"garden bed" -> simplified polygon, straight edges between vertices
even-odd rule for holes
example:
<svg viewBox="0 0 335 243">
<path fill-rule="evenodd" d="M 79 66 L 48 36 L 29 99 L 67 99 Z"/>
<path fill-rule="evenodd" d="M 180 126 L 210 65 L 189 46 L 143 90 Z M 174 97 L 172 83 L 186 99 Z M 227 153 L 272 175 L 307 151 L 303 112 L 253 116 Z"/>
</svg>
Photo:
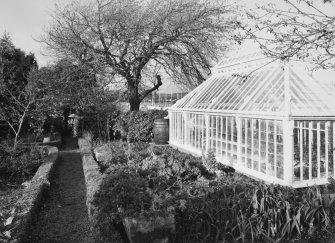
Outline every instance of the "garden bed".
<svg viewBox="0 0 335 243">
<path fill-rule="evenodd" d="M 91 203 L 95 222 L 94 227 L 106 243 L 111 240 L 111 232 L 115 232 L 115 225 L 126 222 L 140 222 L 144 219 L 167 219 L 168 225 L 174 224 L 170 231 L 154 238 L 147 234 L 146 243 L 159 239 L 171 242 L 285 242 L 291 241 L 302 242 L 314 241 L 321 237 L 321 242 L 332 242 L 331 232 L 334 219 L 334 206 L 330 196 L 325 194 L 334 192 L 334 182 L 327 186 L 302 189 L 296 190 L 292 188 L 275 185 L 269 185 L 234 172 L 232 168 L 217 164 L 214 153 L 210 152 L 205 158 L 199 158 L 183 153 L 168 146 L 156 146 L 145 143 L 113 142 L 102 146 L 108 146 L 109 160 L 105 161 L 99 161 L 100 170 L 99 185 L 96 189 Z M 144 229 L 144 225 L 153 225 L 149 222 L 140 227 L 139 231 L 154 231 L 153 227 Z M 132 242 L 141 237 L 133 230 L 135 237 Z"/>
<path fill-rule="evenodd" d="M 58 156 L 58 151 L 56 148 L 48 147 L 34 147 L 32 148 L 17 149 L 16 154 L 11 154 L 13 155 L 3 153 L 1 167 L 2 172 L 0 194 L 0 242 L 4 241 L 19 242 L 25 234 L 33 213 L 37 209 L 39 201 L 42 196 L 43 190 L 47 188 L 50 174 Z"/>
</svg>

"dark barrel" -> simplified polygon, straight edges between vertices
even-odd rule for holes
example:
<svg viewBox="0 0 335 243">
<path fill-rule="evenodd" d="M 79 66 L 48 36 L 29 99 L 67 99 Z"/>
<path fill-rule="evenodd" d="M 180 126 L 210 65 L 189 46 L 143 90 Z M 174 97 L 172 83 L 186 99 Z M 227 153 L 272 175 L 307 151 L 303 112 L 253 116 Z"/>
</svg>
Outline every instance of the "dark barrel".
<svg viewBox="0 0 335 243">
<path fill-rule="evenodd" d="M 155 144 L 168 144 L 169 138 L 169 119 L 157 119 L 154 121 L 154 125 L 153 132 L 154 138 L 153 140 Z"/>
</svg>

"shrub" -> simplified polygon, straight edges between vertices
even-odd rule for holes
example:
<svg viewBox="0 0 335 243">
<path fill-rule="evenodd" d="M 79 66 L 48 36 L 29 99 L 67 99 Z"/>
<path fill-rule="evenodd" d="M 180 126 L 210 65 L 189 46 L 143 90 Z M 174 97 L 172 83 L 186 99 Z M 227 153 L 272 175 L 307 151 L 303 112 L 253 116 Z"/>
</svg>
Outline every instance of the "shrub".
<svg viewBox="0 0 335 243">
<path fill-rule="evenodd" d="M 17 151 L 7 152 L 2 152 L 2 157 L 0 161 L 0 170 L 4 176 L 11 180 L 21 183 L 26 180 L 31 179 L 34 175 L 36 171 L 43 161 L 42 159 L 46 154 L 37 147 L 31 147 L 33 148 L 19 149 L 15 150 Z"/>
<path fill-rule="evenodd" d="M 94 197 L 93 203 L 97 209 L 96 213 L 98 230 L 100 231 L 105 241 L 111 240 L 109 232 L 114 228 L 113 224 L 117 224 L 125 217 L 129 216 L 134 217 L 139 216 L 143 216 L 147 217 L 174 213 L 176 209 L 182 210 L 185 205 L 188 194 L 181 189 L 182 183 L 186 185 L 186 181 L 193 181 L 202 176 L 201 171 L 198 167 L 200 164 L 182 156 L 182 154 L 156 155 L 151 148 L 147 144 L 143 143 L 130 144 L 118 142 L 114 142 L 112 147 L 113 153 L 113 158 L 98 191 Z"/>
<path fill-rule="evenodd" d="M 152 132 L 154 125 L 154 120 L 161 118 L 167 117 L 167 111 L 157 110 L 150 110 L 148 111 L 134 111 L 121 114 L 117 120 L 114 127 L 114 132 L 119 134 L 123 140 L 127 140 L 131 142 L 147 142 L 152 141 L 153 136 Z"/>
<path fill-rule="evenodd" d="M 110 107 L 109 109 L 101 111 L 97 109 L 99 111 L 85 113 L 81 121 L 81 128 L 83 129 L 83 133 L 87 131 L 91 132 L 92 138 L 93 140 L 110 141 L 108 140 L 116 139 L 115 135 L 116 135 L 114 131 L 112 130 L 114 127 L 117 120 L 121 113 L 116 107 Z"/>
<path fill-rule="evenodd" d="M 211 172 L 216 172 L 214 171 L 218 170 L 218 164 L 219 164 L 216 160 L 215 150 L 210 149 L 210 151 L 209 149 L 205 158 L 203 158 L 203 163 L 206 168 Z"/>
<path fill-rule="evenodd" d="M 287 242 L 302 237 L 307 238 L 312 237 L 315 232 L 330 225 L 330 220 L 329 213 L 332 203 L 329 197 L 322 197 L 317 187 L 297 190 L 290 188 L 272 185 L 266 185 L 261 182 L 257 182 L 247 178 L 241 178 L 238 174 L 234 174 L 234 176 L 226 177 L 222 181 L 217 181 L 211 185 L 212 189 L 200 197 L 191 198 L 185 211 L 177 214 L 177 233 L 173 238 L 175 242 L 216 242 L 220 241 L 227 242 Z"/>
<path fill-rule="evenodd" d="M 119 224 L 126 217 L 131 217 L 135 218 L 140 216 L 149 217 L 155 215 L 166 214 L 168 206 L 168 201 L 167 192 L 161 189 L 155 189 L 155 187 L 162 187 L 166 188 L 169 184 L 162 178 L 154 177 L 153 172 L 147 171 L 141 171 L 139 172 L 134 168 L 124 165 L 113 165 L 109 171 L 110 173 L 105 175 L 105 177 L 99 189 L 94 196 L 93 205 L 97 206 L 94 214 L 96 215 L 97 222 L 96 226 L 100 233 L 104 242 L 112 242 L 113 235 L 110 233 L 115 229 L 115 225 Z M 149 178 L 154 179 L 151 182 Z M 160 194 L 154 193 L 156 192 L 160 192 Z M 165 199 L 165 203 L 161 203 Z"/>
<path fill-rule="evenodd" d="M 254 180 L 238 173 L 227 173 L 219 178 L 206 169 L 201 158 L 197 158 L 168 147 L 153 147 L 143 144 L 113 143 L 116 156 L 106 173 L 104 180 L 95 196 L 94 202 L 96 206 L 100 230 L 107 238 L 113 223 L 118 222 L 124 217 L 129 216 L 135 217 L 141 215 L 173 214 L 176 221 L 176 233 L 170 237 L 170 242 L 285 242 L 294 241 L 301 238 L 312 239 L 317 232 L 328 227 L 334 219 L 335 212 L 333 202 L 329 195 L 321 195 L 321 189 L 325 192 L 330 192 L 334 190 L 334 182 L 325 188 L 317 187 L 302 189 L 296 189 L 274 185 L 268 185 L 262 182 Z M 210 153 L 205 162 L 210 169 L 221 169 Z"/>
</svg>

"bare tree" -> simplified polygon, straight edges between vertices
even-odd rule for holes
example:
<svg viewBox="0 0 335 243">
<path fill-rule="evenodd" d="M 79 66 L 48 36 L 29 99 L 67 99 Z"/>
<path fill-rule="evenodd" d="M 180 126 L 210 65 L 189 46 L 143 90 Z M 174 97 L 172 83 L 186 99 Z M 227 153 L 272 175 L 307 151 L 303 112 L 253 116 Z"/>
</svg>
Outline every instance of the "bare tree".
<svg viewBox="0 0 335 243">
<path fill-rule="evenodd" d="M 80 1 L 64 7 L 58 6 L 54 14 L 54 20 L 46 30 L 41 40 L 46 45 L 47 49 L 61 57 L 68 57 L 88 63 L 91 67 L 104 72 L 108 72 L 113 77 L 112 82 L 125 82 L 131 110 L 138 110 L 141 101 L 149 94 L 159 88 L 162 84 L 158 70 L 162 70 L 180 80 L 187 80 L 187 84 L 197 84 L 203 81 L 210 71 L 211 64 L 227 47 L 227 41 L 232 30 L 236 27 L 236 23 L 232 15 L 234 8 L 225 1 L 215 0 L 93 0 L 84 2 Z M 146 80 L 150 77 L 157 77 L 152 86 L 148 88 Z"/>
<path fill-rule="evenodd" d="M 3 81 L 2 75 L 0 73 L 0 94 L 2 97 L 6 97 L 6 100 L 0 100 L 0 121 L 4 121 L 10 128 L 14 135 L 13 150 L 15 150 L 19 142 L 20 137 L 22 132 L 24 123 L 26 122 L 28 118 L 43 119 L 42 109 L 39 109 L 39 104 L 43 104 L 39 88 L 35 85 L 36 83 L 31 81 L 23 88 L 18 85 L 12 84 L 10 88 Z"/>
<path fill-rule="evenodd" d="M 283 60 L 292 59 L 305 61 L 313 64 L 314 68 L 335 69 L 335 7 L 332 1 L 326 0 L 322 1 L 298 0 L 281 0 L 279 5 L 271 4 L 264 6 L 259 6 L 257 10 L 248 12 L 249 21 L 249 25 L 240 23 L 243 33 L 239 38 L 251 38 L 257 41 L 265 54 L 274 57 L 279 58 Z M 250 22 L 255 23 L 250 26 Z"/>
</svg>

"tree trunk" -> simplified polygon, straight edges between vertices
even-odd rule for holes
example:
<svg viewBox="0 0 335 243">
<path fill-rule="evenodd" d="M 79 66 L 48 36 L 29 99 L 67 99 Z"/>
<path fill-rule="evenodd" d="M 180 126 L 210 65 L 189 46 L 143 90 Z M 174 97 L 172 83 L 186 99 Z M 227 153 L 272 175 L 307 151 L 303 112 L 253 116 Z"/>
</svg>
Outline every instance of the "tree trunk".
<svg viewBox="0 0 335 243">
<path fill-rule="evenodd" d="M 133 101 L 129 100 L 130 106 L 130 111 L 138 111 L 140 108 L 140 101 Z"/>
<path fill-rule="evenodd" d="M 128 88 L 129 101 L 130 107 L 130 111 L 138 111 L 140 108 L 140 104 L 143 99 L 149 94 L 158 89 L 162 84 L 161 78 L 160 75 L 156 75 L 157 81 L 157 82 L 153 87 L 146 90 L 139 94 L 139 91 L 138 86 L 140 82 L 141 76 L 138 76 L 137 79 L 130 78 L 128 80 L 127 78 Z"/>
<path fill-rule="evenodd" d="M 141 101 L 139 97 L 138 87 L 132 83 L 129 85 L 130 82 L 128 82 L 128 93 L 129 97 L 128 98 L 130 106 L 130 111 L 138 111 L 140 109 L 140 105 Z"/>
</svg>

